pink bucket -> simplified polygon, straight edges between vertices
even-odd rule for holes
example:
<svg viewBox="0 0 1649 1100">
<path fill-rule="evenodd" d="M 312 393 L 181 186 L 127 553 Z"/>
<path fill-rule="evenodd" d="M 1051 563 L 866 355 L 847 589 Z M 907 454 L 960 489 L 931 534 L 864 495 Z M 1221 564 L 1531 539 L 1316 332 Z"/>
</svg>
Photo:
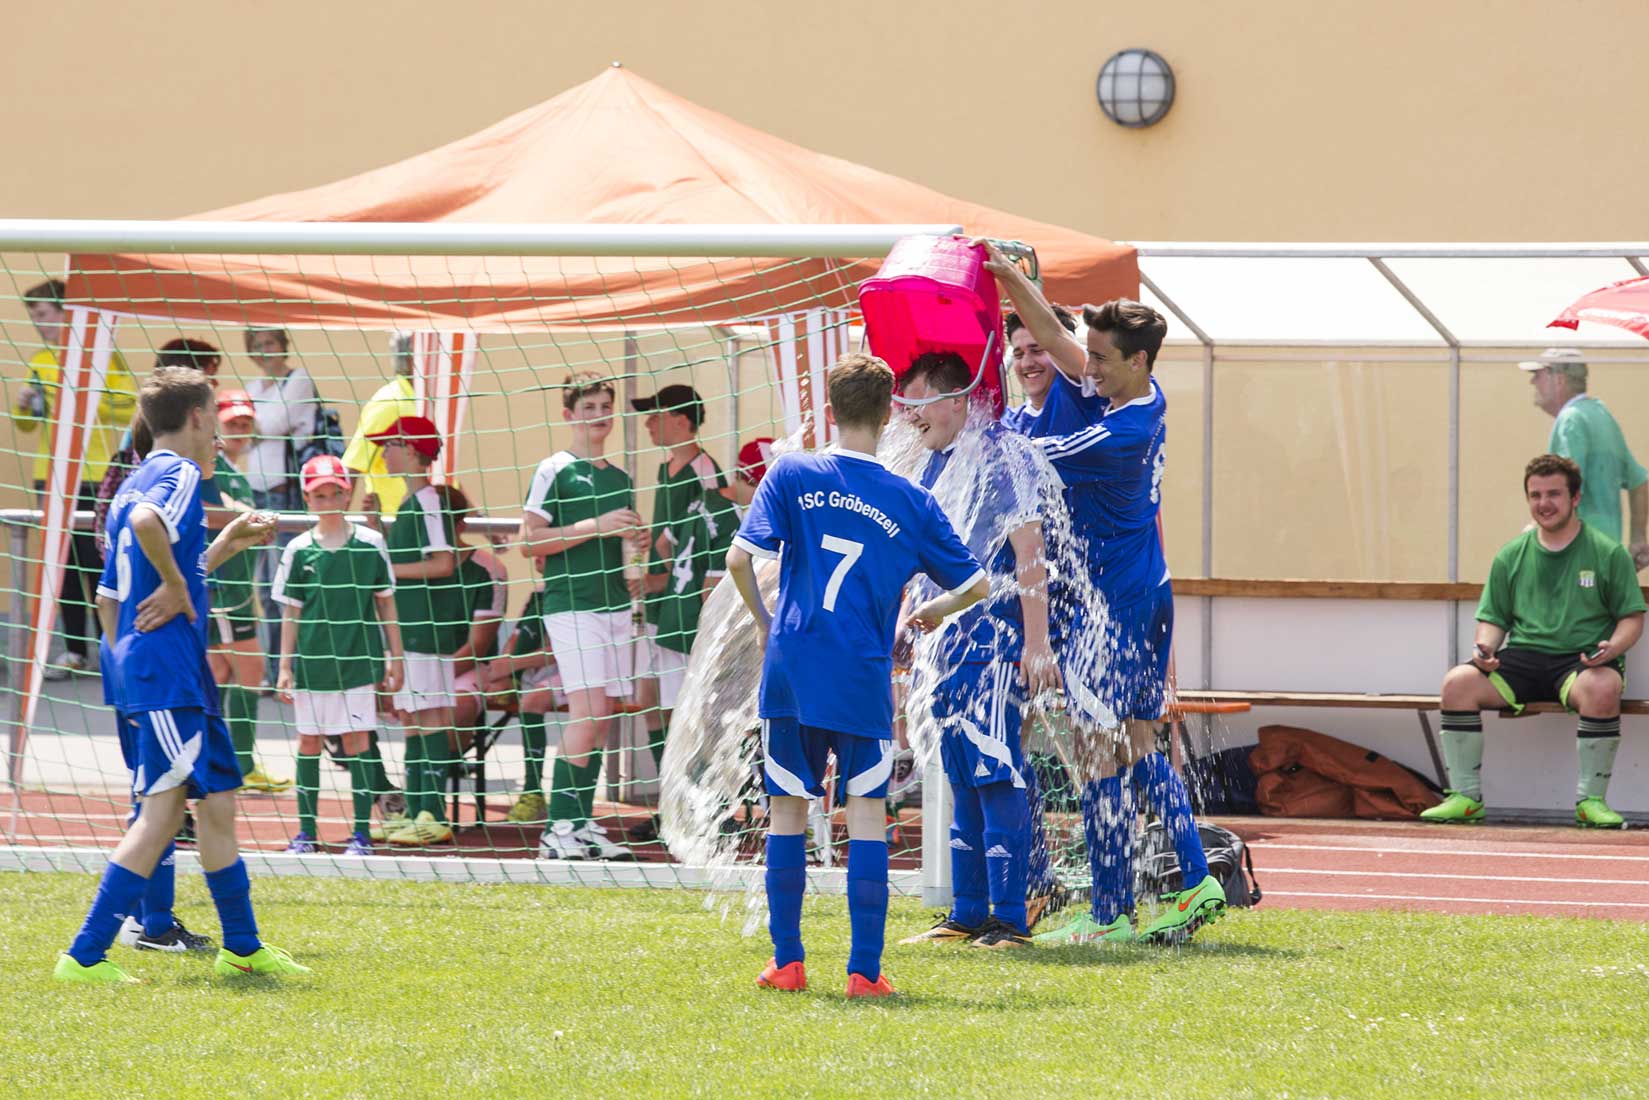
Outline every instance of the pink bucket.
<svg viewBox="0 0 1649 1100">
<path fill-rule="evenodd" d="M 878 274 L 859 285 L 859 303 L 871 352 L 885 360 L 899 376 L 919 354 L 935 351 L 955 351 L 977 371 L 989 343 L 990 351 L 978 389 L 988 392 L 996 413 L 1003 410 L 1001 366 L 1003 355 L 1002 321 L 999 294 L 994 277 L 984 267 L 985 252 L 959 237 L 912 236 L 900 239 L 886 258 Z"/>
</svg>

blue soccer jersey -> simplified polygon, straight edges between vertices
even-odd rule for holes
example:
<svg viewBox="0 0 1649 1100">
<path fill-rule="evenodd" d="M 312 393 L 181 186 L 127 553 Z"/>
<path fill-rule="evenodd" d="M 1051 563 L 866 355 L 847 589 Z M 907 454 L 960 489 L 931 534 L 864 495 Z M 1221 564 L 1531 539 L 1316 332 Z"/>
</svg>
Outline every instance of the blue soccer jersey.
<svg viewBox="0 0 1649 1100">
<path fill-rule="evenodd" d="M 1011 449 L 995 443 L 1005 430 L 994 423 L 985 428 L 982 452 L 969 451 L 969 457 L 986 462 L 987 469 L 975 471 L 967 505 L 973 516 L 972 530 L 963 534 L 970 551 L 983 562 L 990 580 L 991 595 L 947 624 L 939 648 L 941 662 L 948 668 L 962 663 L 1019 662 L 1023 652 L 1023 609 L 1017 581 L 1017 557 L 1006 536 L 1025 524 L 1039 522 L 1038 502 L 1025 484 L 1035 476 L 1026 470 L 1017 481 L 1005 464 L 1015 459 Z M 932 491 L 957 451 L 955 443 L 948 449 L 931 453 L 919 477 L 920 485 Z M 932 595 L 931 589 L 918 595 Z"/>
<path fill-rule="evenodd" d="M 126 714 L 161 709 L 200 708 L 210 715 L 218 714 L 218 695 L 206 661 L 209 614 L 205 561 L 209 542 L 201 496 L 201 472 L 195 463 L 168 450 L 157 450 L 126 480 L 110 506 L 107 525 L 109 548 L 98 593 L 119 601 L 117 634 L 110 647 L 116 670 L 113 705 Z M 160 587 L 160 577 L 137 542 L 130 523 L 140 509 L 152 511 L 164 522 L 176 564 L 186 583 L 197 621 L 180 614 L 153 631 L 140 633 L 134 626 L 140 604 Z"/>
<path fill-rule="evenodd" d="M 1118 407 L 1106 409 L 1097 422 L 1071 433 L 1038 437 L 1039 444 L 1064 483 L 1073 529 L 1086 541 L 1086 555 L 1092 580 L 1112 606 L 1127 606 L 1142 600 L 1170 579 L 1157 527 L 1165 454 L 1166 400 L 1153 378 L 1150 393 Z"/>
<path fill-rule="evenodd" d="M 959 539 L 930 492 L 887 470 L 874 456 L 841 450 L 827 454 L 785 454 L 767 470 L 734 543 L 753 555 L 780 559 L 780 585 L 762 676 L 758 713 L 764 718 L 796 718 L 805 725 L 863 737 L 890 738 L 892 727 L 891 657 L 901 596 L 909 580 L 924 572 L 947 592 L 969 587 L 983 575 L 978 563 Z"/>
</svg>

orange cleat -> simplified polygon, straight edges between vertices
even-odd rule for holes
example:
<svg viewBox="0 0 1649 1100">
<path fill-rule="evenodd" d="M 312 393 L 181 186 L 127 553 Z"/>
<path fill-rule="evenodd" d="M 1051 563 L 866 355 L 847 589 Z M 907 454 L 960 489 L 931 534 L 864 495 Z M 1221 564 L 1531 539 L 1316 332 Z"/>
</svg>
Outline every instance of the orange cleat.
<svg viewBox="0 0 1649 1100">
<path fill-rule="evenodd" d="M 758 986 L 783 991 L 805 991 L 807 983 L 804 962 L 798 961 L 780 967 L 776 964 L 776 958 L 771 958 L 757 980 Z"/>
<path fill-rule="evenodd" d="M 863 997 L 886 997 L 894 995 L 895 991 L 885 972 L 873 983 L 857 973 L 850 973 L 846 994 L 848 999 Z"/>
</svg>

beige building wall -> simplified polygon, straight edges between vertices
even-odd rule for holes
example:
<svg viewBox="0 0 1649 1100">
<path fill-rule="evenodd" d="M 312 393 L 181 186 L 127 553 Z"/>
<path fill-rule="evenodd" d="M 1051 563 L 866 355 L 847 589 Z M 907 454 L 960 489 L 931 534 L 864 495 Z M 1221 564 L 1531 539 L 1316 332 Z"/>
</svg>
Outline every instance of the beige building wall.
<svg viewBox="0 0 1649 1100">
<path fill-rule="evenodd" d="M 277 7 L 188 1 L 135 7 L 106 1 L 34 6 L 0 38 L 0 62 L 12 93 L 0 99 L 0 127 L 12 154 L 0 178 L 0 217 L 172 217 L 344 177 L 458 138 L 594 75 L 613 58 L 677 93 L 780 136 L 970 198 L 1114 238 L 1137 240 L 1606 240 L 1643 238 L 1637 193 L 1649 170 L 1649 144 L 1635 139 L 1649 6 L 1636 1 L 1474 5 L 1278 0 L 1258 7 L 1207 2 L 1150 5 L 1064 0 L 1008 6 L 976 0 L 877 2 L 557 5 L 511 0 L 460 6 L 423 2 L 289 0 Z M 1215 572 L 1225 575 L 1439 579 L 1445 574 L 1447 369 L 1440 355 L 1264 356 L 1249 350 L 1244 362 L 1221 362 L 1215 423 Z M 1480 577 L 1495 546 L 1522 524 L 1515 471 L 1544 445 L 1548 420 L 1529 405 L 1524 379 L 1504 361 L 1466 364 L 1461 575 Z M 574 351 L 487 340 L 470 440 L 489 508 L 516 501 L 534 462 L 555 445 L 558 404 L 542 387 Z M 1173 408 L 1165 515 L 1171 562 L 1180 576 L 1200 573 L 1201 366 L 1195 350 L 1170 350 L 1160 371 Z M 1106 55 L 1129 45 L 1156 49 L 1176 68 L 1180 96 L 1166 122 L 1132 132 L 1106 122 L 1093 99 L 1094 78 Z M 345 414 L 383 378 L 382 337 L 301 335 L 298 349 Z M 33 344 L 14 299 L 33 273 L 13 257 L 0 290 L 0 357 L 7 405 Z M 1594 382 L 1643 452 L 1649 388 L 1641 365 L 1598 368 Z M 0 503 L 21 503 L 21 448 L 0 423 Z M 740 435 L 777 410 L 764 389 L 746 396 Z M 712 388 L 725 368 L 698 365 L 693 378 Z M 649 368 L 666 370 L 673 351 L 649 347 Z"/>
</svg>

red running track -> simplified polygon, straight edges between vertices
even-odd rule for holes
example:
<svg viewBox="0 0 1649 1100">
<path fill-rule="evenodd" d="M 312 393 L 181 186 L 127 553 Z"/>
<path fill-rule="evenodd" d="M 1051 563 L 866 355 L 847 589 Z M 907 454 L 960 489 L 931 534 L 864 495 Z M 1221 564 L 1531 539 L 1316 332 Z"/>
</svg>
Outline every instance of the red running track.
<svg viewBox="0 0 1649 1100">
<path fill-rule="evenodd" d="M 1418 823 L 1256 818 L 1220 819 L 1250 844 L 1266 907 L 1344 910 L 1413 909 L 1462 914 L 1519 914 L 1649 920 L 1649 831 L 1604 832 L 1553 826 L 1437 826 Z M 124 830 L 126 807 L 119 794 L 27 792 L 15 808 L 0 794 L 0 819 L 16 844 L 111 848 Z M 466 798 L 455 844 L 412 850 L 418 856 L 444 853 L 529 858 L 534 854 L 539 830 L 490 821 L 478 828 Z M 241 798 L 241 835 L 247 847 L 280 852 L 296 828 L 294 797 L 249 794 Z M 647 818 L 645 807 L 602 803 L 598 814 L 618 841 Z M 334 850 L 342 849 L 346 804 L 323 797 L 320 808 L 323 836 Z M 907 813 L 900 838 L 905 854 L 894 865 L 911 868 L 920 845 L 920 824 Z M 661 860 L 668 856 L 657 844 L 635 844 L 638 859 Z M 489 817 L 500 818 L 507 806 L 501 801 L 489 804 Z"/>
<path fill-rule="evenodd" d="M 1254 818 L 1221 820 L 1251 845 L 1264 906 L 1334 910 L 1413 909 L 1460 914 L 1515 914 L 1649 920 L 1649 832 L 1608 832 L 1557 826 L 1442 826 L 1411 822 L 1376 822 Z"/>
</svg>

